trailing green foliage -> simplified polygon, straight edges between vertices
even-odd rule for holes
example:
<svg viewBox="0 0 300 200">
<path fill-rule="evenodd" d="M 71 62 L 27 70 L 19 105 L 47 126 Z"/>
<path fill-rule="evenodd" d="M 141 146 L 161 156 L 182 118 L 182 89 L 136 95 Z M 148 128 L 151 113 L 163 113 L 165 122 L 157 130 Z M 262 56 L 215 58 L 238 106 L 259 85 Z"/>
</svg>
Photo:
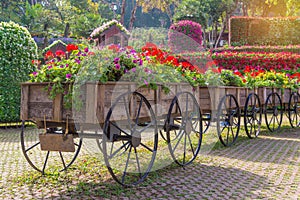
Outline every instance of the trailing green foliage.
<svg viewBox="0 0 300 200">
<path fill-rule="evenodd" d="M 280 17 L 272 18 L 250 17 L 234 17 L 230 19 L 230 43 L 232 46 L 251 45 L 287 45 L 294 44 L 292 45 L 300 44 L 299 31 L 300 33 L 300 17 Z"/>
<path fill-rule="evenodd" d="M 37 52 L 37 46 L 27 29 L 12 22 L 0 22 L 0 89 L 0 122 L 6 122 L 19 121 L 20 109 L 20 83 L 28 79 L 28 74 L 34 70 L 34 67 L 31 61 L 36 58 Z"/>
</svg>

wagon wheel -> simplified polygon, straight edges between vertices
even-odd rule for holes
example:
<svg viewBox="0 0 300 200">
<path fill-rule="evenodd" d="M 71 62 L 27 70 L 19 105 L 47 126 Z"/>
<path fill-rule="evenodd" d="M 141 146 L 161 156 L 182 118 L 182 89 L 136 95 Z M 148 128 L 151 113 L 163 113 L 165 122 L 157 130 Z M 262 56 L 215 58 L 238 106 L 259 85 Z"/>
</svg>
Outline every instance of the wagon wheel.
<svg viewBox="0 0 300 200">
<path fill-rule="evenodd" d="M 39 134 L 45 131 L 37 128 L 35 122 L 30 121 L 22 121 L 21 136 L 21 143 L 22 151 L 26 159 L 31 166 L 36 170 L 44 174 L 53 171 L 64 171 L 72 165 L 76 159 L 80 151 L 82 144 L 82 139 L 78 137 L 74 137 L 75 152 L 48 151 L 41 150 L 39 138 Z M 57 128 L 50 128 L 46 130 L 49 132 L 59 134 L 63 134 L 65 133 Z M 30 126 L 25 129 L 26 124 L 30 124 Z"/>
<path fill-rule="evenodd" d="M 261 104 L 258 95 L 254 93 L 251 93 L 247 98 L 244 109 L 244 121 L 245 129 L 246 133 L 249 138 L 253 138 L 257 137 L 260 131 L 261 124 L 262 118 L 262 113 Z"/>
<path fill-rule="evenodd" d="M 288 105 L 288 116 L 290 124 L 292 128 L 299 127 L 300 125 L 300 108 L 299 99 L 300 101 L 299 94 L 297 92 L 293 92 L 290 97 Z"/>
<path fill-rule="evenodd" d="M 137 92 L 129 92 L 121 95 L 116 99 L 110 108 L 106 117 L 103 132 L 103 153 L 106 165 L 114 180 L 125 187 L 134 186 L 142 182 L 148 175 L 153 165 L 156 155 L 158 140 L 158 133 L 155 115 L 148 100 L 141 94 Z"/>
<path fill-rule="evenodd" d="M 169 109 L 165 126 L 166 127 L 168 147 L 172 157 L 177 164 L 181 166 L 185 166 L 191 163 L 196 157 L 199 152 L 202 140 L 202 122 L 200 109 L 198 104 L 195 98 L 191 93 L 187 92 L 181 92 L 176 95 L 173 99 Z"/>
<path fill-rule="evenodd" d="M 273 93 L 269 94 L 266 100 L 265 105 L 264 111 L 265 113 L 265 119 L 267 126 L 268 129 L 272 132 L 278 131 L 280 129 L 282 121 L 283 115 L 283 109 L 282 102 L 278 94 L 276 93 Z"/>
<path fill-rule="evenodd" d="M 217 119 L 217 130 L 219 138 L 221 142 L 224 146 L 231 146 L 236 140 L 237 139 L 240 127 L 240 110 L 236 99 L 233 95 L 229 94 L 226 94 L 221 100 L 218 106 Z"/>
<path fill-rule="evenodd" d="M 203 134 L 207 132 L 210 126 L 211 117 L 211 113 L 206 113 L 202 114 L 202 126 Z"/>
</svg>

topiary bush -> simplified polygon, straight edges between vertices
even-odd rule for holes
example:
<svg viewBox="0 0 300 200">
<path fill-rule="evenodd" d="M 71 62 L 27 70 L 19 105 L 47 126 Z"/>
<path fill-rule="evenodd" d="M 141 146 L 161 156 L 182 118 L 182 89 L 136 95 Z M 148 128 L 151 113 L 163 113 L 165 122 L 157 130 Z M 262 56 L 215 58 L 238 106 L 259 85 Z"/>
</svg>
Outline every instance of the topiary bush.
<svg viewBox="0 0 300 200">
<path fill-rule="evenodd" d="M 188 52 L 193 52 L 197 51 L 202 50 L 202 28 L 200 24 L 189 20 L 182 20 L 178 22 L 173 24 L 172 24 L 169 30 L 168 36 L 169 38 L 168 42 L 171 50 L 177 53 Z"/>
<path fill-rule="evenodd" d="M 29 80 L 29 74 L 34 71 L 34 66 L 32 60 L 36 59 L 37 53 L 37 46 L 27 29 L 13 22 L 0 22 L 0 89 L 0 122 L 15 122 L 20 120 L 20 99 L 21 95 L 20 88 L 20 83 Z"/>
</svg>

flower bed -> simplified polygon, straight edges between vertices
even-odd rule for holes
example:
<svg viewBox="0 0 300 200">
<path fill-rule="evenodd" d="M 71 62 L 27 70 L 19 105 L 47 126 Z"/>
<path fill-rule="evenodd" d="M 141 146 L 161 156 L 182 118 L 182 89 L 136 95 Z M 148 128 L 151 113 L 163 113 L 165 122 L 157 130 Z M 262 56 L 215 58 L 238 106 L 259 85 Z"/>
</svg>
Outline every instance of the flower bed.
<svg viewBox="0 0 300 200">
<path fill-rule="evenodd" d="M 279 53 L 283 52 L 298 53 L 299 55 L 300 51 L 300 45 L 296 45 L 278 46 L 252 46 L 246 45 L 244 46 L 240 46 L 234 47 L 234 46 L 219 48 L 215 49 L 214 52 L 216 52 L 220 53 L 225 51 L 236 52 L 262 52 Z"/>
<path fill-rule="evenodd" d="M 279 70 L 297 70 L 300 66 L 300 54 L 286 53 L 283 52 L 279 53 L 265 53 L 259 52 L 261 53 L 249 52 L 229 52 L 225 51 L 220 53 L 214 53 L 211 58 L 215 61 L 216 65 L 220 67 L 225 69 L 238 70 L 243 70 L 247 66 L 255 67 L 258 66 L 267 70 L 272 70 L 270 69 Z"/>
</svg>

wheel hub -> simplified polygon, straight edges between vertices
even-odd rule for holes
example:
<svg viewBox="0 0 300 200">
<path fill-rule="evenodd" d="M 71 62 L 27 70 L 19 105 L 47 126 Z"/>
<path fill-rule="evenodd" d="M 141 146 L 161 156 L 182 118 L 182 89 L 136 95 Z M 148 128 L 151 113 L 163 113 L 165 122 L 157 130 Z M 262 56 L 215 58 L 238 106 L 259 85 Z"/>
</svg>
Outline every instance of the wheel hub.
<svg viewBox="0 0 300 200">
<path fill-rule="evenodd" d="M 228 120 L 229 126 L 232 126 L 234 121 L 234 116 L 232 115 L 230 115 Z"/>
<path fill-rule="evenodd" d="M 278 116 L 279 112 L 278 114 L 278 109 L 275 105 L 273 108 L 273 114 L 274 116 Z"/>
<path fill-rule="evenodd" d="M 141 134 L 140 133 L 136 133 L 134 134 L 133 134 L 131 139 L 131 143 L 133 147 L 138 147 L 141 143 Z"/>
<path fill-rule="evenodd" d="M 187 120 L 185 124 L 185 130 L 187 134 L 190 134 L 192 132 L 193 128 L 192 122 L 188 120 Z"/>
</svg>

